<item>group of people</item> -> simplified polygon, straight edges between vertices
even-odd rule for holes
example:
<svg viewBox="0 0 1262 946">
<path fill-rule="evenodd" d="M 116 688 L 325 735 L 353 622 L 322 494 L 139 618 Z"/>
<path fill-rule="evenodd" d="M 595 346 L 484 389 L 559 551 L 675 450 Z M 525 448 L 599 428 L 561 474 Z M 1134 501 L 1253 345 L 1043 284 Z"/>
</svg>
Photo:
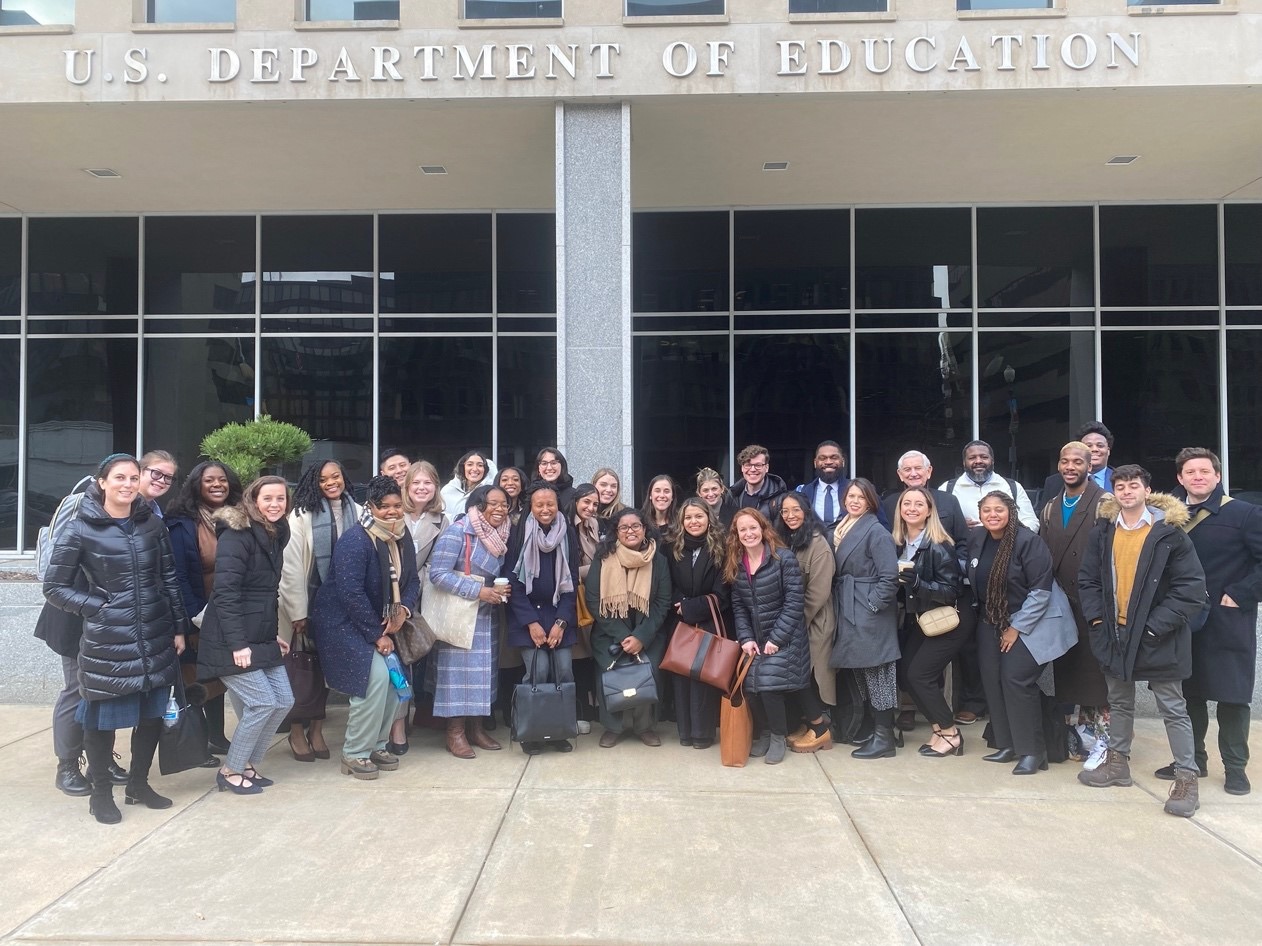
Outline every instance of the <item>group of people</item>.
<svg viewBox="0 0 1262 946">
<path fill-rule="evenodd" d="M 1262 597 L 1262 512 L 1223 494 L 1219 459 L 1203 447 L 1184 449 L 1176 460 L 1177 493 L 1153 494 L 1150 473 L 1138 465 L 1109 466 L 1113 435 L 1096 421 L 1065 446 L 1035 508 L 1022 484 L 994 472 L 994 450 L 980 440 L 964 447 L 962 475 L 933 488 L 931 460 L 913 449 L 896 464 L 900 487 L 881 497 L 869 479 L 845 477 L 845 452 L 832 440 L 816 447 L 814 479 L 793 489 L 770 470 L 770 451 L 752 444 L 737 455 L 741 476 L 731 485 L 713 468 L 698 471 L 690 497 L 667 475 L 651 479 L 641 506 L 623 504 L 618 472 L 604 467 L 577 484 L 561 451 L 545 447 L 530 470 L 496 467 L 484 452 L 465 453 L 445 484 L 433 464 L 388 448 L 358 505 L 345 469 L 335 459 L 313 463 L 291 492 L 280 477 L 264 476 L 243 488 L 227 465 L 208 460 L 192 470 L 164 514 L 158 503 L 178 474 L 169 453 L 108 457 L 81 494 L 69 496 L 53 520 L 39 633 L 62 658 L 66 682 L 53 719 L 58 789 L 91 796 L 91 812 L 104 823 L 119 821 L 111 786 L 124 781 L 128 803 L 168 807 L 147 781 L 164 709 L 177 676 L 203 703 L 219 790 L 255 795 L 273 783 L 259 771 L 274 733 L 284 732 L 295 760 L 329 759 L 322 706 L 305 703 L 299 719 L 282 657 L 292 649 L 317 653 L 327 684 L 350 698 L 340 771 L 363 781 L 399 767 L 413 725 L 441 727 L 449 753 L 464 760 L 503 747 L 492 733 L 507 688 L 517 681 L 575 683 L 579 733 L 600 722 L 599 746 L 610 749 L 627 736 L 658 747 L 660 720 L 675 721 L 680 744 L 704 750 L 716 743 L 720 689 L 658 668 L 678 622 L 733 637 L 752 663 L 744 684 L 756 725 L 750 755 L 771 764 L 846 742 L 860 761 L 894 757 L 920 714 L 930 727 L 918 754 L 940 760 L 965 753 L 964 728 L 987 718 L 985 761 L 1013 764 L 1013 775 L 1034 775 L 1049 765 L 1049 734 L 1090 735 L 1095 746 L 1078 778 L 1089 787 L 1128 785 L 1136 681 L 1150 682 L 1175 760 L 1156 774 L 1174 782 L 1165 810 L 1189 817 L 1198 805 L 1197 777 L 1206 777 L 1207 702 L 1216 701 L 1226 791 L 1245 794 L 1257 603 Z M 464 599 L 472 617 L 472 642 L 435 641 L 421 660 L 399 661 L 400 635 L 416 633 L 427 594 Z M 606 704 L 602 680 L 620 660 L 647 661 L 657 679 L 658 700 L 614 713 Z M 131 772 L 114 765 L 113 732 L 132 728 Z M 565 739 L 521 743 L 527 754 L 573 749 Z M 239 720 L 230 743 L 222 729 L 225 690 Z"/>
</svg>

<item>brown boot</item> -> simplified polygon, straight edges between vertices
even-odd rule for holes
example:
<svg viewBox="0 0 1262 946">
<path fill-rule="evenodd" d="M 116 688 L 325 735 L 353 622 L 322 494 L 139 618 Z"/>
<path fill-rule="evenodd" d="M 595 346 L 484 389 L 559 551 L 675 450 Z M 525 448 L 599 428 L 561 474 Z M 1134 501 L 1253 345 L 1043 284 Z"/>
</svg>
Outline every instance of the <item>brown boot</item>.
<svg viewBox="0 0 1262 946">
<path fill-rule="evenodd" d="M 1199 807 L 1198 776 L 1197 772 L 1188 769 L 1178 768 L 1175 774 L 1175 779 L 1164 807 L 1164 811 L 1172 815 L 1183 817 L 1191 817 Z"/>
<path fill-rule="evenodd" d="M 475 759 L 476 755 L 466 738 L 464 717 L 452 717 L 447 720 L 446 731 L 447 748 L 450 753 L 458 758 L 465 759 Z"/>
<path fill-rule="evenodd" d="M 1081 770 L 1076 777 L 1080 783 L 1092 787 L 1130 786 L 1133 784 L 1129 766 L 1128 757 L 1113 749 L 1108 749 L 1104 761 L 1094 770 Z"/>
<path fill-rule="evenodd" d="M 499 750 L 503 747 L 485 731 L 483 717 L 466 717 L 466 728 L 468 739 L 473 745 L 485 750 Z"/>
</svg>

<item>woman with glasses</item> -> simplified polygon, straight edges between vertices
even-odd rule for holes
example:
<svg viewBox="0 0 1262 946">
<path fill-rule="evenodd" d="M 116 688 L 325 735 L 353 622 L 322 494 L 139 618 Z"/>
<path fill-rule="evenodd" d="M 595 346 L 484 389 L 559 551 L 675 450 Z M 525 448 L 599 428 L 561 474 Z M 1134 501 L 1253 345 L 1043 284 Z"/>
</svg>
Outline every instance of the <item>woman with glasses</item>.
<svg viewBox="0 0 1262 946">
<path fill-rule="evenodd" d="M 597 689 L 600 695 L 600 721 L 605 730 L 600 739 L 600 747 L 614 747 L 629 728 L 645 746 L 661 746 L 661 740 L 653 728 L 656 720 L 654 704 L 641 704 L 616 716 L 610 712 L 603 699 L 603 676 L 615 652 L 634 656 L 642 654 L 656 669 L 665 650 L 665 636 L 660 633 L 669 611 L 671 589 L 668 564 L 649 531 L 643 512 L 628 507 L 617 514 L 610 533 L 601 542 L 587 576 L 584 590 L 587 608 L 594 618 L 591 638 L 598 669 Z"/>
<path fill-rule="evenodd" d="M 573 502 L 573 476 L 569 473 L 567 459 L 556 448 L 548 447 L 539 451 L 536 460 L 536 478 L 552 486 L 557 496 L 559 508 L 567 508 Z"/>
<path fill-rule="evenodd" d="M 433 716 L 446 719 L 446 742 L 448 751 L 459 759 L 475 759 L 474 746 L 486 750 L 498 750 L 503 747 L 485 731 L 484 720 L 490 713 L 496 693 L 497 644 L 496 610 L 510 598 L 510 587 L 492 585 L 501 573 L 510 532 L 508 495 L 499 487 L 491 486 L 476 491 L 467 499 L 466 515 L 445 529 L 437 540 L 431 558 L 430 583 L 445 592 L 479 602 L 472 644 L 466 651 L 439 640 L 430 655 L 435 667 Z"/>
<path fill-rule="evenodd" d="M 200 463 L 191 470 L 179 493 L 168 506 L 165 521 L 169 531 L 185 609 L 195 627 L 200 628 L 201 617 L 213 589 L 218 535 L 213 513 L 227 505 L 238 505 L 242 499 L 242 486 L 235 472 L 224 463 L 211 460 Z M 229 744 L 225 733 L 224 700 L 225 688 L 220 680 L 206 681 L 206 700 L 203 708 L 208 726 L 210 751 L 221 754 L 228 752 Z M 195 682 L 199 632 L 193 631 L 183 658 L 183 679 L 187 685 Z"/>
</svg>

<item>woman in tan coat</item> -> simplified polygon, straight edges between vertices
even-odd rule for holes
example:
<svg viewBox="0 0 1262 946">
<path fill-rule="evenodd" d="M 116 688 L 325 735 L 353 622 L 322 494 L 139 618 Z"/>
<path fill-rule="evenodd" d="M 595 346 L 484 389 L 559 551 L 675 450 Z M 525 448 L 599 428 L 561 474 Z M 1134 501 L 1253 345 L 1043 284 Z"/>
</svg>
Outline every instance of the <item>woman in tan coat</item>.
<svg viewBox="0 0 1262 946">
<path fill-rule="evenodd" d="M 835 559 L 825 534 L 825 528 L 809 503 L 799 493 L 787 493 L 782 497 L 776 519 L 776 531 L 794 553 L 803 576 L 804 596 L 804 616 L 809 636 L 813 681 L 823 703 L 832 708 L 837 703 L 836 671 L 829 667 L 829 659 L 836 630 L 836 621 L 831 599 L 831 593 L 835 570 Z M 789 746 L 795 751 L 812 751 L 832 747 L 831 732 L 817 735 L 804 723 L 789 736 Z"/>
</svg>

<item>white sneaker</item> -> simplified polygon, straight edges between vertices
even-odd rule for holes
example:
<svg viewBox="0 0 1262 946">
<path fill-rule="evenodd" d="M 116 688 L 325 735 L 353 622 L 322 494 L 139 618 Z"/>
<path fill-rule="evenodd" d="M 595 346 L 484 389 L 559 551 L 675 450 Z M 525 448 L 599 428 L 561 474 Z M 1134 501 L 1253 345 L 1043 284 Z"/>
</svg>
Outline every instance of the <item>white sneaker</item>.
<svg viewBox="0 0 1262 946">
<path fill-rule="evenodd" d="M 577 723 L 577 730 L 579 734 L 585 735 L 591 733 L 591 723 L 585 720 L 579 720 Z"/>
<path fill-rule="evenodd" d="M 1108 750 L 1107 741 L 1104 739 L 1098 739 L 1093 749 L 1083 764 L 1083 769 L 1089 771 L 1093 771 L 1099 767 L 1103 762 Z"/>
</svg>

